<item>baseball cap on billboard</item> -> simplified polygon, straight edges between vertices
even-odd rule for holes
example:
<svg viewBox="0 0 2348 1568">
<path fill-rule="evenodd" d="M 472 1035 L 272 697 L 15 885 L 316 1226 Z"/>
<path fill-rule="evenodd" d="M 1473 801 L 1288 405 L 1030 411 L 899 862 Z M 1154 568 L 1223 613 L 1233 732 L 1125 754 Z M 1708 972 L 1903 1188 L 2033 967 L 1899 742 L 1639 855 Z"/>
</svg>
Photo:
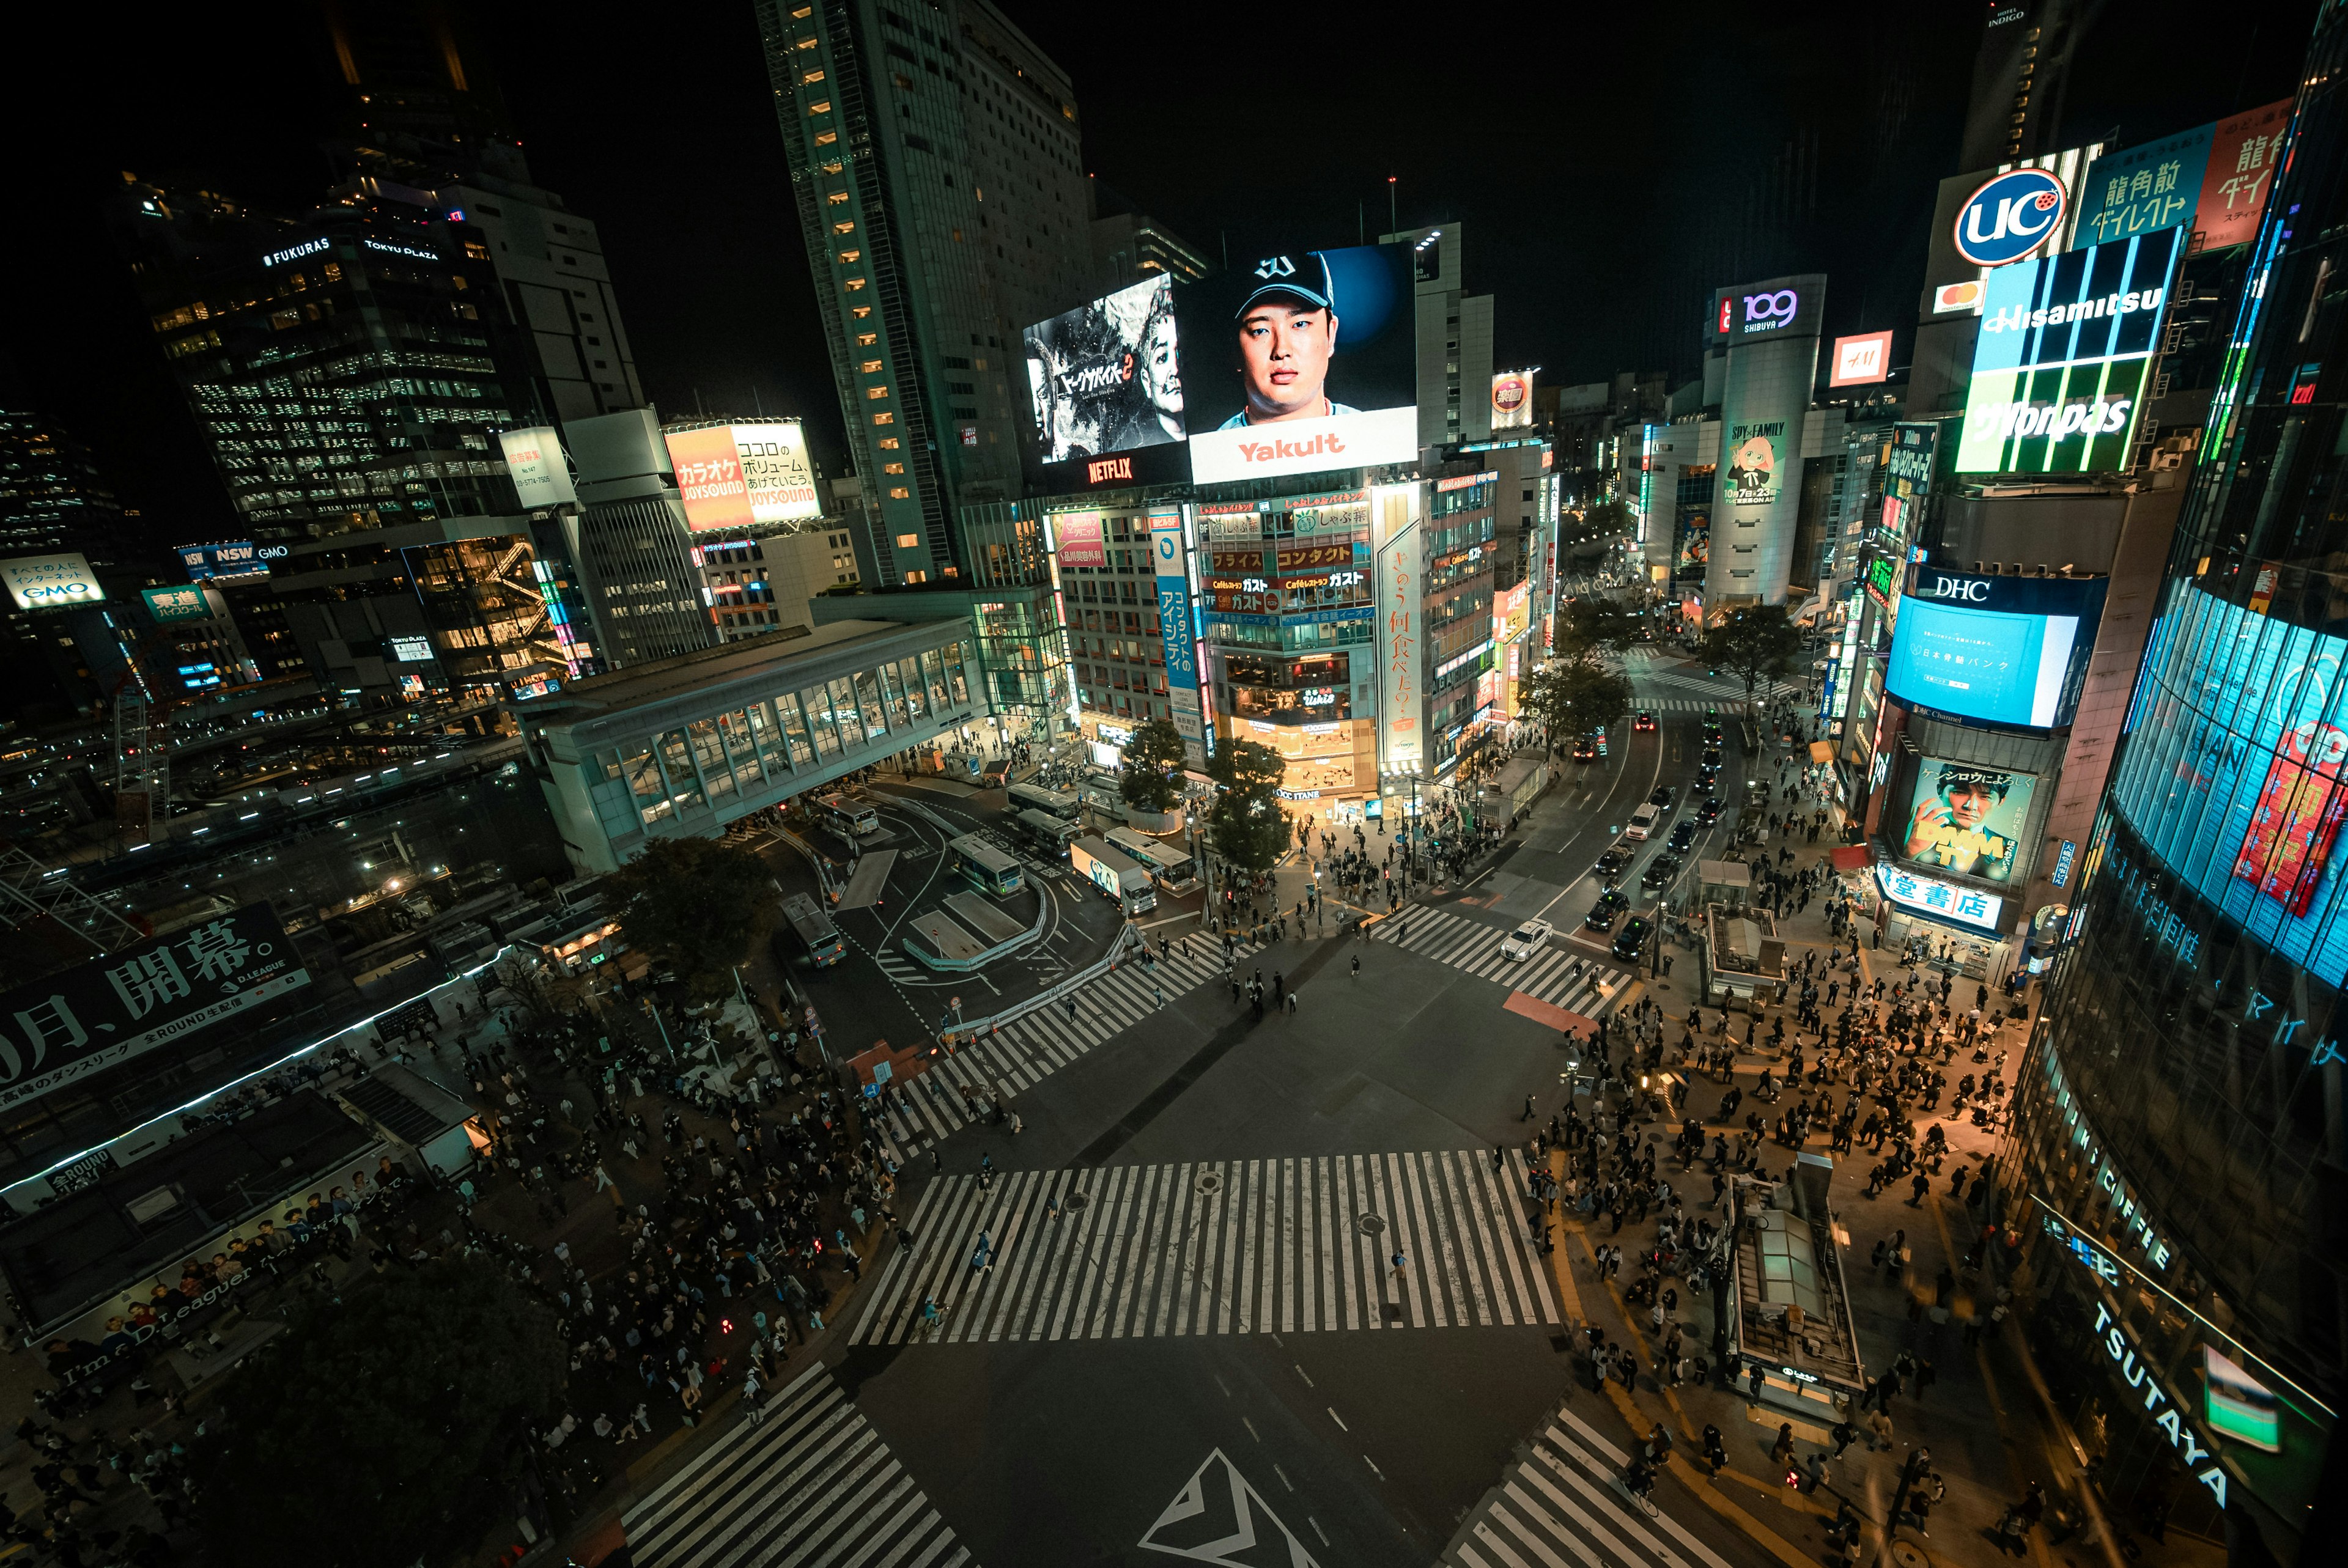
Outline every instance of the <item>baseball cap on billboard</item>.
<svg viewBox="0 0 2348 1568">
<path fill-rule="evenodd" d="M 1260 283 L 1241 300 L 1233 319 L 1241 319 L 1253 305 L 1263 299 L 1279 296 L 1299 299 L 1312 305 L 1334 312 L 1334 285 L 1326 260 L 1319 251 L 1294 255 L 1282 254 L 1263 258 L 1251 272 Z"/>
</svg>

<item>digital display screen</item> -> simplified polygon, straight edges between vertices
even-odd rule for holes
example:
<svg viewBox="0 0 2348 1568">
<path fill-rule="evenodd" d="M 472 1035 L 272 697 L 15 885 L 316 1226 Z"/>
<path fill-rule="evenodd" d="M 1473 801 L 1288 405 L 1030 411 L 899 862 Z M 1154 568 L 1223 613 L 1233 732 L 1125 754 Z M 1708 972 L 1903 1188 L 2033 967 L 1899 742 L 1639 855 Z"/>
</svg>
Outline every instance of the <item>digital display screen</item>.
<svg viewBox="0 0 2348 1568">
<path fill-rule="evenodd" d="M 1031 477 L 1041 487 L 1062 491 L 1083 487 L 1094 479 L 1088 465 L 1121 454 L 1098 477 L 1127 483 L 1181 478 L 1187 430 L 1172 278 L 1160 276 L 1111 293 L 1023 330 L 1032 419 Z"/>
<path fill-rule="evenodd" d="M 2071 723 L 2085 659 L 2093 644 L 2105 588 L 2103 579 L 2044 579 L 1967 576 L 1922 569 L 1901 599 L 1885 678 L 1890 694 L 1906 705 L 1982 724 L 2046 728 Z"/>
<path fill-rule="evenodd" d="M 2034 774 L 1929 755 L 1920 761 L 1895 846 L 1903 858 L 1919 866 L 2000 882 L 2013 881 L 2036 780 Z"/>
<path fill-rule="evenodd" d="M 2145 660 L 2127 746 L 2113 777 L 2110 802 L 2156 854 L 2200 895 L 2277 952 L 2336 987 L 2348 978 L 2348 923 L 2335 919 L 2343 896 L 2338 836 L 2348 814 L 2348 636 L 2291 625 L 2185 584 L 2175 588 L 2170 610 L 2157 620 Z"/>
</svg>

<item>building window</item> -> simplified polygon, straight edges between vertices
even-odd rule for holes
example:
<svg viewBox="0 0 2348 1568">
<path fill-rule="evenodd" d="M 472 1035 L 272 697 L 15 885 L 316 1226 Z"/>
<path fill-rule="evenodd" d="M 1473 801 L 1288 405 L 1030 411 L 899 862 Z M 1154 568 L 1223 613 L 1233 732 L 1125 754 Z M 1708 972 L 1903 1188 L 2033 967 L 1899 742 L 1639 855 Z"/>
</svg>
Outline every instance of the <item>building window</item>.
<svg viewBox="0 0 2348 1568">
<path fill-rule="evenodd" d="M 864 289 L 866 285 L 866 279 L 860 276 L 845 280 L 845 288 L 850 292 L 859 292 Z"/>
<path fill-rule="evenodd" d="M 893 424 L 893 412 L 880 412 L 873 415 L 873 424 L 877 426 Z"/>
<path fill-rule="evenodd" d="M 910 499 L 910 489 L 902 487 L 892 487 L 890 492 L 891 499 Z"/>
<path fill-rule="evenodd" d="M 833 232 L 839 234 L 846 234 L 853 231 L 856 223 L 852 219 L 836 222 L 833 227 Z M 841 193 L 839 200 L 845 200 L 845 193 Z"/>
<path fill-rule="evenodd" d="M 830 113 L 832 106 L 829 100 L 822 100 L 810 105 L 808 110 L 810 116 Z"/>
<path fill-rule="evenodd" d="M 860 250 L 850 250 L 838 252 L 838 258 L 840 264 L 853 264 L 860 260 Z"/>
<path fill-rule="evenodd" d="M 918 535 L 913 533 L 905 533 L 896 536 L 895 542 L 898 548 L 919 548 L 920 540 Z"/>
<path fill-rule="evenodd" d="M 821 146 L 830 145 L 836 143 L 838 137 L 836 132 L 826 131 L 818 135 L 815 139 L 817 145 Z"/>
<path fill-rule="evenodd" d="M 890 395 L 889 386 L 882 384 L 868 388 L 866 395 L 869 400 L 885 400 Z"/>
<path fill-rule="evenodd" d="M 883 369 L 884 361 L 879 359 L 872 359 L 861 362 L 860 370 L 862 374 L 880 374 Z"/>
<path fill-rule="evenodd" d="M 821 67 L 806 71 L 801 77 L 802 85 L 808 85 L 823 81 L 827 75 Z"/>
</svg>

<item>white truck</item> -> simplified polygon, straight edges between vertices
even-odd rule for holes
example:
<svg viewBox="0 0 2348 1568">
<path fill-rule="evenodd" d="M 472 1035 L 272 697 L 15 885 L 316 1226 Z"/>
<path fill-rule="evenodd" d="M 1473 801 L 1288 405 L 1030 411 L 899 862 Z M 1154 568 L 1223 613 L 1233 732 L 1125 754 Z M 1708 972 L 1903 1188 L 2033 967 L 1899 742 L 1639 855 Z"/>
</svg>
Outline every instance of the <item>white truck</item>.
<svg viewBox="0 0 2348 1568">
<path fill-rule="evenodd" d="M 1149 872 L 1096 836 L 1087 835 L 1076 838 L 1068 845 L 1072 867 L 1090 880 L 1106 896 L 1117 899 L 1128 917 L 1155 908 L 1156 897 Z"/>
</svg>

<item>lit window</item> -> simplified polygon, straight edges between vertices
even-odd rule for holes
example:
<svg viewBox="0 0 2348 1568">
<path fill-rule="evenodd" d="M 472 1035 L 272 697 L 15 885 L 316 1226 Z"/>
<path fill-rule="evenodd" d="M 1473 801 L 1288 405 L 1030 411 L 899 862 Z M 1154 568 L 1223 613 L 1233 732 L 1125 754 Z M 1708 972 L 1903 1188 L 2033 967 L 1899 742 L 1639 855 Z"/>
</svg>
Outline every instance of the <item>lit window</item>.
<svg viewBox="0 0 2348 1568">
<path fill-rule="evenodd" d="M 908 488 L 901 487 L 895 487 L 890 490 L 891 498 L 897 499 L 908 499 L 911 496 Z M 912 536 L 901 536 L 901 539 L 909 538 Z"/>
<path fill-rule="evenodd" d="M 832 108 L 831 102 L 828 99 L 819 101 L 810 105 L 808 110 L 810 116 L 821 115 L 830 112 Z"/>
<path fill-rule="evenodd" d="M 805 72 L 801 77 L 802 85 L 807 85 L 819 82 L 825 79 L 826 73 L 820 67 Z"/>
<path fill-rule="evenodd" d="M 827 131 L 819 135 L 816 138 L 817 145 L 821 146 L 833 144 L 838 140 L 836 132 Z"/>
<path fill-rule="evenodd" d="M 850 250 L 839 252 L 839 260 L 841 264 L 853 264 L 860 260 L 860 250 Z"/>
<path fill-rule="evenodd" d="M 867 280 L 862 277 L 855 277 L 845 280 L 845 288 L 851 292 L 860 291 L 865 288 Z"/>
<path fill-rule="evenodd" d="M 859 321 L 868 318 L 873 307 L 863 305 L 850 306 L 851 315 Z"/>
<path fill-rule="evenodd" d="M 881 448 L 889 450 L 895 450 L 900 448 L 901 445 L 899 438 L 892 436 L 880 438 L 878 444 Z"/>
<path fill-rule="evenodd" d="M 836 159 L 819 165 L 819 171 L 827 174 L 837 175 L 842 173 L 843 166 L 841 161 Z"/>
<path fill-rule="evenodd" d="M 852 233 L 856 224 L 852 219 L 837 222 L 833 225 L 834 232 L 839 234 Z"/>
<path fill-rule="evenodd" d="M 884 400 L 890 395 L 890 388 L 885 384 L 873 387 L 868 389 L 867 395 L 869 400 Z"/>
<path fill-rule="evenodd" d="M 849 201 L 850 196 L 848 192 L 842 190 L 828 193 L 826 200 L 829 204 L 844 204 Z"/>
<path fill-rule="evenodd" d="M 904 473 L 904 465 L 901 462 L 884 464 L 884 472 L 892 475 L 901 475 Z"/>
<path fill-rule="evenodd" d="M 906 533 L 896 536 L 896 544 L 899 548 L 918 548 L 920 544 L 919 535 L 912 533 Z M 892 496 L 902 497 L 906 493 L 903 489 L 892 490 Z"/>
<path fill-rule="evenodd" d="M 872 418 L 873 424 L 877 426 L 892 425 L 894 416 L 892 412 L 880 412 L 873 415 Z"/>
<path fill-rule="evenodd" d="M 856 333 L 856 343 L 859 347 L 865 347 L 873 346 L 877 342 L 877 333 Z"/>
<path fill-rule="evenodd" d="M 877 358 L 861 362 L 860 368 L 862 374 L 876 374 L 880 373 L 883 367 L 883 361 Z"/>
</svg>

